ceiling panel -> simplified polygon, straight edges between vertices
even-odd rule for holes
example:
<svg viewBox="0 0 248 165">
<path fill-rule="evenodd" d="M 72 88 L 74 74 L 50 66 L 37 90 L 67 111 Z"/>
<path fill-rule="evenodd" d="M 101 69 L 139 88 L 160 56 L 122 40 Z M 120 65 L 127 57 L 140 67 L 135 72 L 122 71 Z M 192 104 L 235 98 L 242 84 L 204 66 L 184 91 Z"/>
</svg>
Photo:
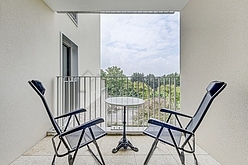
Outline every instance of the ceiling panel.
<svg viewBox="0 0 248 165">
<path fill-rule="evenodd" d="M 189 0 L 43 0 L 53 11 L 62 12 L 91 12 L 112 11 L 178 11 L 182 10 L 184 6 L 188 3 Z"/>
</svg>

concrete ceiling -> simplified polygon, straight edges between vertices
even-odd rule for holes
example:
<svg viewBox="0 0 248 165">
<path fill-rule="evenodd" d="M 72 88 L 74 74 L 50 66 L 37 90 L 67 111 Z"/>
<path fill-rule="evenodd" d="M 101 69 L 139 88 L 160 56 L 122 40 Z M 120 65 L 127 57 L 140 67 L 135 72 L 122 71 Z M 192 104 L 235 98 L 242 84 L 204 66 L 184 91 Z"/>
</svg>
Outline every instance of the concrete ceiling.
<svg viewBox="0 0 248 165">
<path fill-rule="evenodd" d="M 118 11 L 122 12 L 133 11 L 137 12 L 142 11 L 148 12 L 149 11 L 161 11 L 159 12 L 168 11 L 179 11 L 183 9 L 185 5 L 190 1 L 188 0 L 43 0 L 53 11 L 60 12 L 74 12 L 89 13 L 109 11 L 111 12 L 114 11 Z"/>
</svg>

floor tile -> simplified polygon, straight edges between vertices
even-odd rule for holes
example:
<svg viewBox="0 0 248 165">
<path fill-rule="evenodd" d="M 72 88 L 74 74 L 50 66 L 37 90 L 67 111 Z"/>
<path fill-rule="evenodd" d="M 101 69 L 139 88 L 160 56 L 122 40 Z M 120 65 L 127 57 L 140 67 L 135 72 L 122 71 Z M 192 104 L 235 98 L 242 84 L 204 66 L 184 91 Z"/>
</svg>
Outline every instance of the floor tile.
<svg viewBox="0 0 248 165">
<path fill-rule="evenodd" d="M 140 136 L 127 136 L 127 138 L 133 145 L 139 149 L 139 151 L 135 152 L 129 148 L 125 150 L 121 148 L 117 153 L 113 154 L 112 149 L 116 147 L 118 143 L 122 136 L 118 135 L 107 135 L 98 140 L 97 141 L 102 154 L 106 165 L 143 165 L 144 162 L 153 142 L 153 139 L 147 136 L 142 135 Z M 51 140 L 52 136 L 48 136 L 42 140 L 33 147 L 26 152 L 12 163 L 11 165 L 36 165 L 51 164 L 53 157 L 54 152 Z M 151 158 L 150 157 L 149 165 L 181 165 L 180 160 L 174 147 L 167 145 L 163 143 L 159 142 Z M 85 164 L 88 165 L 97 165 L 98 163 L 94 158 L 89 151 L 87 147 L 84 147 L 79 150 L 75 161 L 75 165 Z M 219 163 L 198 146 L 196 144 L 196 153 L 198 160 L 199 165 L 220 165 Z M 190 165 L 194 164 L 194 159 L 192 154 L 185 154 L 186 160 L 186 165 Z M 61 164 L 68 164 L 67 156 L 60 158 L 56 158 L 56 164 L 60 165 Z M 94 144 L 89 144 L 90 148 L 95 152 L 98 157 L 99 155 Z M 64 147 L 60 151 L 66 151 Z"/>
</svg>

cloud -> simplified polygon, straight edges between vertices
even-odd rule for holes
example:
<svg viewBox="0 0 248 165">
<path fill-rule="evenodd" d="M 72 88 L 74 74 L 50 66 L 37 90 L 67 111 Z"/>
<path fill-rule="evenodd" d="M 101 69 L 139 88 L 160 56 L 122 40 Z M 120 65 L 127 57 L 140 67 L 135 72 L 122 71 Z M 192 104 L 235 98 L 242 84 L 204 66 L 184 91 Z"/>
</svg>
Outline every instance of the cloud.
<svg viewBox="0 0 248 165">
<path fill-rule="evenodd" d="M 124 15 L 118 14 L 114 15 L 108 14 L 101 16 L 101 36 L 102 39 L 101 44 L 101 68 L 104 69 L 111 66 L 117 66 L 121 68 L 127 76 L 135 72 L 140 72 L 146 75 L 150 73 L 159 76 L 175 72 L 179 72 L 179 13 L 174 14 L 134 14 L 135 15 L 128 14 Z"/>
</svg>

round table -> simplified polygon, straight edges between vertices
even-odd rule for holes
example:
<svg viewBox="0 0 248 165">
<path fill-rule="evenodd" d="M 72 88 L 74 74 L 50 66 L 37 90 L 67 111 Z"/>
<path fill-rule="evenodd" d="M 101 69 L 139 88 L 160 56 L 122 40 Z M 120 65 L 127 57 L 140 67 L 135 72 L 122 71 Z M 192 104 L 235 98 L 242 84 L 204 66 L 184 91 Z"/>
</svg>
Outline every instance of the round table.
<svg viewBox="0 0 248 165">
<path fill-rule="evenodd" d="M 130 147 L 133 151 L 138 152 L 138 148 L 133 146 L 130 141 L 126 138 L 126 107 L 129 106 L 135 106 L 140 105 L 144 103 L 144 100 L 140 99 L 141 98 L 131 97 L 110 97 L 112 98 L 108 98 L 104 101 L 109 104 L 119 106 L 123 106 L 124 108 L 124 112 L 123 110 L 124 115 L 123 124 L 123 136 L 119 142 L 117 146 L 117 147 L 112 150 L 112 153 L 117 153 L 121 147 L 122 148 L 127 149 L 127 147 Z"/>
</svg>

